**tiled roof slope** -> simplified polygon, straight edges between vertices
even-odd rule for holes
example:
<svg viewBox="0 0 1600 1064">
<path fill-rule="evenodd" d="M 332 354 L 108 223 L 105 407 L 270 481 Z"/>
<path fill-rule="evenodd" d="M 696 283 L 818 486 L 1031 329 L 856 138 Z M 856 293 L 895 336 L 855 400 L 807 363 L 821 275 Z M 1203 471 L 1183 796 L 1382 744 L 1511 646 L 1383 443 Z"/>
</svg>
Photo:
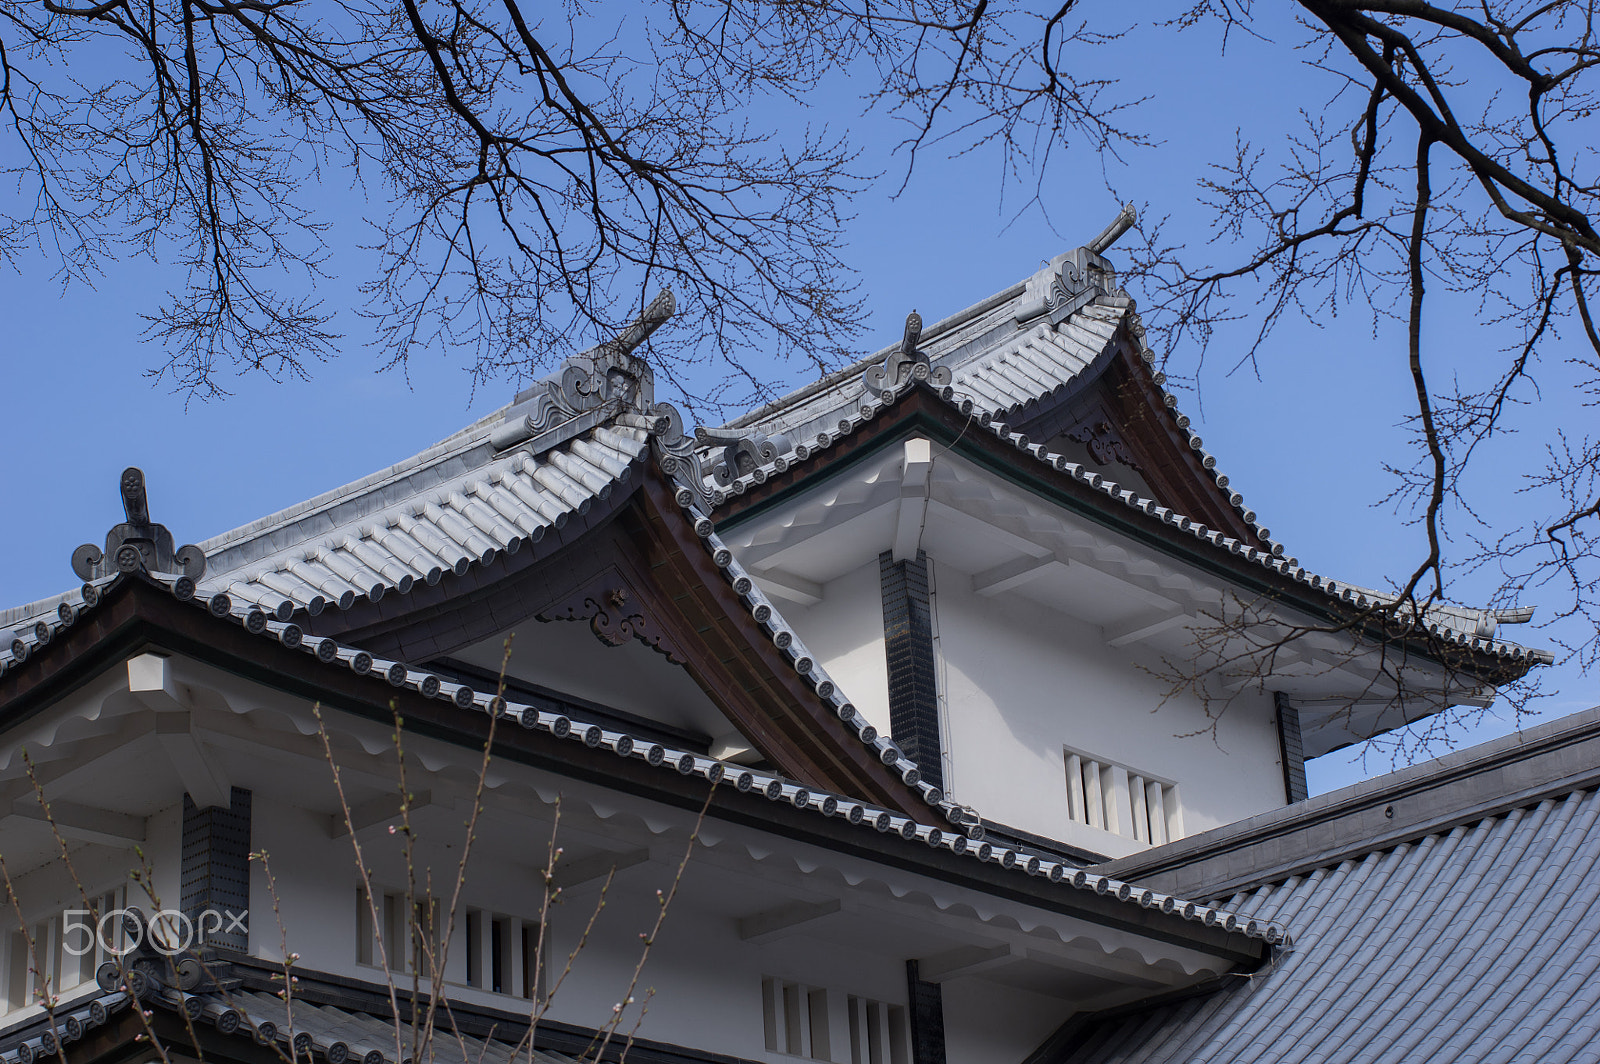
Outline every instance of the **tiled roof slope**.
<svg viewBox="0 0 1600 1064">
<path fill-rule="evenodd" d="M 547 532 L 634 484 L 657 420 L 613 406 L 568 421 L 530 439 L 509 443 L 494 436 L 505 416 L 386 471 L 199 544 L 207 562 L 195 590 L 204 598 L 221 592 L 285 620 L 300 611 L 314 616 L 331 607 L 345 609 L 360 601 L 375 601 L 392 592 L 404 594 L 415 584 L 436 584 L 446 573 L 464 574 L 472 565 L 487 565 L 500 555 L 536 547 Z M 45 643 L 95 599 L 110 575 L 89 579 L 77 590 L 0 613 L 0 668 Z"/>
<path fill-rule="evenodd" d="M 1363 784 L 1374 846 L 1280 881 L 1245 889 L 1218 901 L 1241 916 L 1290 923 L 1295 941 L 1266 969 L 1208 996 L 1102 1019 L 1064 1033 L 1054 1052 L 1037 1058 L 1050 1064 L 1312 1061 L 1370 1064 L 1407 1061 L 1600 1061 L 1600 797 L 1590 784 L 1531 799 L 1494 815 L 1472 817 L 1398 844 L 1378 842 L 1402 798 L 1384 808 L 1384 786 L 1403 792 L 1417 784 L 1417 770 Z M 1560 735 L 1529 739 L 1553 772 L 1596 774 L 1592 711 L 1576 719 L 1588 738 L 1582 742 Z M 1472 798 L 1470 777 L 1449 784 L 1456 794 Z M 1445 761 L 1439 772 L 1455 771 L 1475 750 Z M 1512 765 L 1507 785 L 1523 776 Z M 1529 770 L 1544 771 L 1530 756 Z"/>
<path fill-rule="evenodd" d="M 922 331 L 915 340 L 919 358 L 926 358 L 927 378 L 967 412 L 1007 434 L 1023 409 L 1105 368 L 1119 328 L 1127 330 L 1177 435 L 1185 441 L 1207 476 L 1259 541 L 1241 544 L 1226 530 L 1213 530 L 1152 500 L 1106 485 L 1136 508 L 1157 510 L 1214 541 L 1225 537 L 1231 549 L 1258 555 L 1275 569 L 1281 564 L 1315 589 L 1326 588 L 1357 608 L 1393 600 L 1391 594 L 1328 579 L 1301 569 L 1231 486 L 1165 384 L 1132 299 L 1119 287 L 1111 264 L 1087 247 L 1059 256 L 1032 277 Z M 874 366 L 886 369 L 905 359 L 901 347 L 891 347 L 864 361 L 716 429 L 698 433 L 709 486 L 732 498 L 853 431 L 875 416 L 885 396 L 873 387 Z M 1517 644 L 1494 639 L 1499 624 L 1528 621 L 1531 611 L 1496 611 L 1439 604 L 1429 607 L 1421 627 L 1450 642 L 1547 663 L 1554 658 L 1544 650 L 1524 651 Z M 1082 471 L 1094 483 L 1100 475 Z M 1043 458 L 1040 447 L 1024 443 Z"/>
<path fill-rule="evenodd" d="M 1053 273 L 1054 263 L 1032 280 L 1017 285 L 922 331 L 917 344 L 932 366 L 950 369 L 955 383 L 988 410 L 997 414 L 1013 410 L 1067 385 L 1101 356 L 1132 303 L 1104 274 L 1091 302 L 1057 324 L 1042 314 L 1036 321 L 1018 322 L 1028 291 Z M 896 354 L 897 344 L 844 371 L 726 424 L 724 430 L 742 435 L 781 434 L 797 439 L 816 432 L 871 394 L 864 379 L 866 371 Z"/>
<path fill-rule="evenodd" d="M 90 1034 L 132 1003 L 132 995 L 123 990 L 104 991 L 63 1003 L 52 1014 L 37 1016 L 0 1035 L 0 1064 L 33 1064 L 59 1058 L 62 1049 Z"/>
<path fill-rule="evenodd" d="M 838 701 L 840 720 L 880 753 L 883 762 L 908 776 L 908 781 L 954 828 L 943 828 L 859 798 L 813 788 L 780 775 L 646 740 L 562 713 L 553 712 L 444 679 L 428 670 L 378 656 L 330 638 L 307 636 L 298 624 L 276 620 L 258 607 L 232 602 L 225 593 L 201 600 L 187 584 L 151 578 L 151 582 L 167 586 L 175 597 L 223 622 L 237 623 L 250 633 L 310 657 L 329 669 L 346 669 L 376 685 L 374 689 L 405 688 L 464 712 L 493 715 L 507 724 L 644 763 L 660 772 L 704 779 L 711 786 L 723 785 L 826 818 L 839 818 L 863 830 L 892 835 L 980 863 L 993 863 L 1018 876 L 1036 877 L 1040 890 L 1084 891 L 1138 909 L 1155 910 L 1178 919 L 1274 945 L 1286 941 L 1290 931 L 1278 923 L 1242 919 L 1216 906 L 1204 905 L 1094 873 L 1066 861 L 984 841 L 978 815 L 947 800 L 937 789 L 917 778 L 915 765 L 859 716 L 848 702 Z M 726 552 L 707 530 L 709 551 Z M 776 641 L 787 630 L 780 625 L 772 632 Z M 123 576 L 112 583 L 141 579 L 145 576 Z"/>
<path fill-rule="evenodd" d="M 1101 296 L 1058 326 L 1045 319 L 1035 322 L 979 356 L 965 358 L 959 368 L 951 367 L 958 387 L 971 396 L 980 407 L 995 412 L 1014 410 L 1064 387 L 1104 354 L 1121 322 L 1130 314 L 1128 301 Z"/>
<path fill-rule="evenodd" d="M 1031 460 L 1056 471 L 1107 497 L 1110 505 L 1140 513 L 1145 519 L 1194 539 L 1198 551 L 1216 551 L 1239 558 L 1292 581 L 1341 612 L 1369 609 L 1393 601 L 1387 594 L 1349 585 L 1304 569 L 1276 543 L 1270 552 L 1211 528 L 1139 494 L 1018 433 L 1002 419 L 983 410 L 953 384 L 934 389 L 941 400 L 972 421 L 975 431 L 986 431 Z M 718 488 L 716 498 L 736 496 L 750 490 L 794 464 L 817 456 L 867 428 L 916 386 L 929 386 L 913 378 L 906 381 L 899 390 L 864 400 L 859 406 L 843 414 L 836 424 L 794 444 L 787 456 L 778 455 Z M 1518 663 L 1549 664 L 1554 660 L 1552 652 L 1494 638 L 1495 624 L 1484 625 L 1478 618 L 1495 612 L 1448 607 L 1443 613 L 1430 608 L 1413 628 L 1444 643 Z"/>
<path fill-rule="evenodd" d="M 406 592 L 414 582 L 436 583 L 445 572 L 462 573 L 473 564 L 487 564 L 501 553 L 516 553 L 609 496 L 647 451 L 648 428 L 637 415 L 621 414 L 542 451 L 534 442 L 497 455 L 487 432 L 428 461 L 281 520 L 261 523 L 259 528 L 200 544 L 208 556 L 208 572 L 198 587 L 203 595 L 222 591 L 286 617 L 301 606 L 314 616 L 328 606 L 347 608 L 359 598 L 375 600 L 390 591 Z"/>
<path fill-rule="evenodd" d="M 1203 445 L 1203 440 L 1189 431 L 1190 419 L 1178 410 L 1177 396 L 1166 390 L 1132 298 L 1118 286 L 1115 270 L 1095 245 L 1059 255 L 1031 277 L 921 331 L 917 314 L 914 343 L 935 384 L 949 384 L 980 413 L 1010 422 L 1032 404 L 1098 376 L 1111 360 L 1118 331 L 1123 329 L 1136 347 L 1179 438 L 1184 440 L 1221 495 L 1264 544 L 1277 547 Z M 817 434 L 833 431 L 841 420 L 875 399 L 874 365 L 891 366 L 904 350 L 906 341 L 715 429 L 699 431 L 706 465 L 721 486 L 737 472 L 736 463 L 728 462 L 725 474 L 716 470 L 732 441 L 749 440 L 746 452 L 761 463 L 775 457 L 790 463 Z M 1117 220 L 1133 221 L 1130 210 Z"/>
<path fill-rule="evenodd" d="M 204 598 L 221 591 L 287 619 L 297 610 L 316 615 L 329 606 L 346 609 L 359 600 L 377 600 L 390 591 L 406 592 L 417 580 L 428 584 L 540 542 L 547 530 L 563 528 L 573 514 L 584 514 L 628 480 L 646 453 L 650 436 L 671 422 L 654 404 L 652 374 L 647 364 L 630 353 L 674 312 L 671 292 L 663 292 L 624 334 L 568 360 L 556 373 L 519 393 L 512 403 L 428 449 L 393 466 L 197 545 L 205 560 L 200 572 L 186 571 Z M 85 580 L 116 571 L 113 560 L 87 544 L 73 562 Z M 41 620 L 52 607 L 47 599 L 34 613 L 7 618 L 13 627 Z M 135 489 L 142 505 L 142 473 Z"/>
</svg>

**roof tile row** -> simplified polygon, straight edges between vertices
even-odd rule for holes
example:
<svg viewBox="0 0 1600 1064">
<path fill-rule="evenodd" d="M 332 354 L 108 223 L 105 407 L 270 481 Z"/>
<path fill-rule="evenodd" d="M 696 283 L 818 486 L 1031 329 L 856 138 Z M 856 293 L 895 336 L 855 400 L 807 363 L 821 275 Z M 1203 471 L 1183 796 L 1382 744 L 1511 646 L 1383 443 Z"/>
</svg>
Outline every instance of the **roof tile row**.
<svg viewBox="0 0 1600 1064">
<path fill-rule="evenodd" d="M 1294 923 L 1296 943 L 1265 970 L 1213 995 L 1098 1023 L 1061 1059 L 1078 1064 L 1163 1064 L 1167 1062 L 1335 1060 L 1364 1064 L 1425 1060 L 1478 1061 L 1600 1061 L 1600 951 L 1600 793 L 1573 792 L 1236 895 L 1225 903 L 1242 917 Z"/>
<path fill-rule="evenodd" d="M 1270 943 L 1287 942 L 1287 930 L 1279 923 L 1244 918 L 1220 908 L 1189 901 L 1089 872 L 1069 863 L 982 840 L 980 825 L 966 825 L 971 813 L 944 800 L 936 789 L 922 783 L 923 793 L 958 823 L 958 830 L 948 830 L 862 800 L 817 789 L 783 777 L 648 740 L 561 713 L 550 712 L 442 678 L 433 673 L 326 638 L 308 638 L 297 624 L 276 619 L 252 604 L 236 605 L 224 592 L 205 598 L 194 597 L 192 588 L 175 581 L 170 586 L 175 596 L 217 616 L 234 620 L 250 632 L 316 658 L 328 667 L 344 667 L 375 682 L 413 690 L 425 698 L 447 702 L 464 711 L 485 713 L 523 728 L 644 762 L 665 771 L 702 778 L 712 785 L 727 783 L 740 792 L 755 794 L 827 817 L 833 817 L 982 862 L 991 863 L 1076 890 L 1085 890 Z M 840 702 L 840 716 L 860 728 L 861 737 L 884 753 L 884 760 L 908 772 L 916 768 L 889 742 L 875 735 L 848 703 Z M 792 636 L 783 646 L 795 649 L 797 668 L 807 656 Z M 811 674 L 820 688 L 829 682 L 812 663 Z M 708 533 L 708 550 L 726 550 Z M 780 624 L 773 629 L 774 641 L 789 630 Z M 763 603 L 758 591 L 753 610 Z"/>
<path fill-rule="evenodd" d="M 334 526 L 313 539 L 301 540 L 244 568 L 226 568 L 208 573 L 198 588 L 203 595 L 225 592 L 287 620 L 299 608 L 314 616 L 331 606 L 346 610 L 362 599 L 376 601 L 389 591 L 407 592 L 416 581 L 435 585 L 446 572 L 462 574 L 473 565 L 487 565 L 502 553 L 513 554 L 542 539 L 547 529 L 563 527 L 573 514 L 584 514 L 629 475 L 646 450 L 648 433 L 642 428 L 602 425 L 536 456 L 523 448 L 467 470 L 425 492 L 391 502 L 383 509 Z"/>
<path fill-rule="evenodd" d="M 1027 438 L 952 384 L 936 391 L 952 407 L 1020 451 L 1164 525 L 1188 533 L 1210 547 L 1244 559 L 1344 605 L 1363 610 L 1385 607 L 1394 601 L 1368 589 L 1352 587 L 1304 569 L 1292 558 L 1285 558 L 1282 544 L 1272 543 L 1270 551 L 1246 543 L 1159 504 Z M 712 496 L 718 506 L 727 498 L 742 494 L 799 461 L 842 442 L 893 405 L 917 383 L 909 382 L 896 394 L 886 394 L 880 399 L 863 398 L 857 408 L 841 416 L 834 429 L 823 429 L 810 439 L 798 441 L 789 452 L 738 477 Z M 1515 661 L 1553 662 L 1550 652 L 1482 636 L 1451 622 L 1452 618 L 1426 613 L 1409 630 L 1424 633 L 1443 642 Z M 1202 450 L 1200 437 L 1191 437 L 1190 444 L 1214 467 L 1214 460 Z M 1268 530 L 1258 529 L 1264 541 Z M 1247 520 L 1255 516 L 1245 510 Z"/>
</svg>

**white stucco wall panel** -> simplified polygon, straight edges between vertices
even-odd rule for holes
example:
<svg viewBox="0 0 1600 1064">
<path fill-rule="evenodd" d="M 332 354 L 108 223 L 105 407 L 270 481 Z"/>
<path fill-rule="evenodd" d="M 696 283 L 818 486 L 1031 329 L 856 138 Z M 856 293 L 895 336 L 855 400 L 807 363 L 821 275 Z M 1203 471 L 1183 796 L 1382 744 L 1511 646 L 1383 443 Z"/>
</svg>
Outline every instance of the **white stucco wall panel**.
<svg viewBox="0 0 1600 1064">
<path fill-rule="evenodd" d="M 1071 1003 L 976 978 L 963 978 L 943 983 L 943 1001 L 947 1064 L 990 1064 L 1022 1061 L 1067 1019 L 1072 1011 Z"/>
<path fill-rule="evenodd" d="M 949 731 L 946 739 L 952 771 L 946 785 L 956 800 L 970 804 L 991 820 L 1114 855 L 1138 849 L 1139 843 L 1070 820 L 1063 753 L 1068 746 L 1178 785 L 1185 834 L 1192 834 L 1281 805 L 1284 795 L 1276 728 L 1270 697 L 1250 691 L 1240 694 L 1213 725 L 1199 699 L 1188 695 L 1162 701 L 1169 689 L 1156 674 L 1161 662 L 1140 660 L 1133 652 L 1106 647 L 1101 630 L 1012 593 L 987 598 L 973 593 L 968 575 L 934 562 L 935 607 L 940 638 L 940 680 Z"/>
<path fill-rule="evenodd" d="M 285 952 L 299 954 L 301 967 L 372 978 L 356 971 L 356 888 L 359 881 L 349 837 L 331 838 L 332 817 L 287 804 L 282 798 L 256 791 L 252 794 L 251 847 L 267 859 L 251 861 L 249 940 L 251 954 L 266 959 L 281 961 Z M 364 855 L 371 862 L 380 847 L 368 846 Z"/>
<path fill-rule="evenodd" d="M 528 621 L 513 631 L 496 635 L 460 652 L 459 657 L 497 677 L 503 666 L 509 677 L 535 683 L 561 694 L 572 696 L 714 738 L 734 729 L 690 675 L 657 651 L 634 639 L 614 648 L 597 638 L 586 621 Z"/>
<path fill-rule="evenodd" d="M 648 1014 L 639 1030 L 640 1037 L 748 1058 L 764 1056 L 760 967 L 754 950 L 738 939 L 733 921 L 724 906 L 707 907 L 697 899 L 698 891 L 687 887 L 674 899 L 639 978 L 622 1030 L 625 1036 L 648 997 Z M 614 1007 L 625 1002 L 630 980 L 644 950 L 641 936 L 651 932 L 660 909 L 656 890 L 670 891 L 674 869 L 653 863 L 620 873 L 605 900 L 605 908 L 561 988 L 551 1000 L 551 1018 L 599 1028 L 612 1020 Z M 599 893 L 592 888 L 560 903 L 552 918 L 549 983 L 553 984 L 578 943 Z"/>
<path fill-rule="evenodd" d="M 774 600 L 803 642 L 866 719 L 883 733 L 889 733 L 887 662 L 884 649 L 881 580 L 877 558 L 824 585 L 823 601 L 807 608 L 779 598 Z"/>
</svg>

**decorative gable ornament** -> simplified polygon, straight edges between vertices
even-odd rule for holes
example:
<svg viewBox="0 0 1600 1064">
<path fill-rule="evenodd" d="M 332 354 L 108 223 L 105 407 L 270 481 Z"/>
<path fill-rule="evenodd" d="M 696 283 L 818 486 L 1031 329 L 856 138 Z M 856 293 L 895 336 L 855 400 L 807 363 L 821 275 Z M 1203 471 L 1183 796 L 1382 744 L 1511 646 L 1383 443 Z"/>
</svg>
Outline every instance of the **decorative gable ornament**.
<svg viewBox="0 0 1600 1064">
<path fill-rule="evenodd" d="M 951 371 L 945 367 L 933 367 L 927 354 L 918 348 L 923 326 L 921 315 L 914 310 L 907 317 L 901 345 L 888 356 L 882 365 L 868 368 L 863 375 L 863 382 L 867 391 L 881 400 L 895 395 L 912 380 L 920 380 L 941 388 L 950 385 L 952 378 Z"/>
<path fill-rule="evenodd" d="M 1028 281 L 1023 300 L 1015 312 L 1015 320 L 1020 324 L 1046 315 L 1054 326 L 1058 326 L 1093 301 L 1098 295 L 1117 293 L 1115 269 L 1099 254 L 1107 249 L 1137 221 L 1137 213 L 1131 205 L 1126 205 L 1109 226 L 1086 245 L 1056 257 L 1047 268 Z"/>
<path fill-rule="evenodd" d="M 496 450 L 504 450 L 564 425 L 590 412 L 646 411 L 654 405 L 653 372 L 647 362 L 631 353 L 675 313 L 675 298 L 670 290 L 664 290 L 654 298 L 635 321 L 617 337 L 566 361 L 558 377 L 547 378 L 518 394 L 502 423 L 489 437 Z"/>
<path fill-rule="evenodd" d="M 719 486 L 726 487 L 738 478 L 757 472 L 768 465 L 775 465 L 776 471 L 783 472 L 788 465 L 783 457 L 796 449 L 786 434 L 768 434 L 758 430 L 750 435 L 698 427 L 695 432 L 696 443 L 701 446 L 722 447 L 710 467 L 710 475 Z"/>
<path fill-rule="evenodd" d="M 636 639 L 665 656 L 672 663 L 682 665 L 688 662 L 688 655 L 647 617 L 642 603 L 635 603 L 625 583 L 614 572 L 602 574 L 598 581 L 580 588 L 535 615 L 539 621 L 588 621 L 592 633 L 608 647 L 621 647 Z"/>
<path fill-rule="evenodd" d="M 1091 459 L 1101 466 L 1120 464 L 1138 473 L 1144 472 L 1136 455 L 1108 416 L 1103 414 L 1081 424 L 1064 434 L 1065 438 L 1084 445 Z"/>
<path fill-rule="evenodd" d="M 121 573 L 141 572 L 187 582 L 191 595 L 194 583 L 202 577 L 206 568 L 206 556 L 198 546 L 186 545 L 174 549 L 174 538 L 166 527 L 150 520 L 144 472 L 139 467 L 128 467 L 121 475 L 120 488 L 126 520 L 112 527 L 107 534 L 103 550 L 91 543 L 82 544 L 72 555 L 72 569 L 82 580 L 89 581 Z"/>
</svg>

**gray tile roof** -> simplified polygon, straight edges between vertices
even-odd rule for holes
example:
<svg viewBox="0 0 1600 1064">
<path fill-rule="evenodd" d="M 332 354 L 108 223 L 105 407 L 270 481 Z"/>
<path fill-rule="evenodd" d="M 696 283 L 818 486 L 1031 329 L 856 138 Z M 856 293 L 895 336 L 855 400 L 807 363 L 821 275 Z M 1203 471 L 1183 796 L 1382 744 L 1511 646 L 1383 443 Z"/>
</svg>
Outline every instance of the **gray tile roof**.
<svg viewBox="0 0 1600 1064">
<path fill-rule="evenodd" d="M 31 1018 L 0 1035 L 0 1064 L 41 1064 L 59 1057 L 62 1047 L 79 1040 L 133 1003 L 133 996 L 122 990 L 96 992 L 61 1003 L 53 1012 Z"/>
<path fill-rule="evenodd" d="M 279 1047 L 284 1058 L 324 1064 L 394 1064 L 411 1059 L 413 1033 L 406 1023 L 397 1027 L 393 1020 L 300 999 L 287 1002 L 274 994 L 240 988 L 187 993 L 171 987 L 154 987 L 140 1001 L 146 1006 L 169 1013 L 186 1014 L 190 1023 L 259 1045 Z M 124 990 L 103 991 L 58 1010 L 53 1027 L 47 1017 L 28 1023 L 20 1038 L 0 1039 L 0 1064 L 45 1064 L 110 1016 L 127 1008 L 134 999 Z M 575 1058 L 561 1053 L 530 1049 L 512 1041 L 479 1038 L 446 1030 L 449 1018 L 444 1013 L 422 1060 L 439 1064 L 509 1064 L 530 1060 L 535 1064 L 575 1064 Z"/>
<path fill-rule="evenodd" d="M 1295 559 L 1285 557 L 1282 545 L 1274 543 L 1270 552 L 1209 527 L 1137 493 L 1029 439 L 951 384 L 936 390 L 958 412 L 971 418 L 975 425 L 1032 458 L 1107 496 L 1114 503 L 1198 540 L 1197 549 L 1234 555 L 1297 583 L 1333 604 L 1359 610 L 1393 601 L 1390 595 L 1337 581 L 1302 568 Z M 908 380 L 899 393 L 865 398 L 830 427 L 819 429 L 815 436 L 792 442 L 790 449 L 719 488 L 713 497 L 718 501 L 746 492 L 781 471 L 847 439 L 889 409 L 918 382 Z M 1547 650 L 1530 648 L 1484 634 L 1480 615 L 1494 612 L 1447 607 L 1425 612 L 1413 629 L 1449 644 L 1491 654 L 1508 661 L 1549 664 L 1555 656 Z M 1192 436 L 1190 444 L 1198 450 L 1202 440 Z"/>
<path fill-rule="evenodd" d="M 167 1009 L 190 1008 L 222 1031 L 263 1044 L 278 1044 L 296 1059 L 331 1064 L 390 1064 L 411 1059 L 413 1032 L 408 1024 L 395 1022 L 368 1014 L 296 999 L 288 1003 L 273 994 L 247 990 L 190 995 L 167 989 L 156 1001 Z M 575 1057 L 543 1050 L 531 1050 L 512 1041 L 479 1038 L 447 1030 L 449 1018 L 441 1014 L 438 1028 L 420 1059 L 435 1064 L 512 1064 L 519 1060 L 542 1064 L 574 1064 Z M 197 1006 L 188 1002 L 205 999 Z"/>
<path fill-rule="evenodd" d="M 689 510 L 705 545 L 773 641 L 835 707 L 840 722 L 921 794 L 955 829 L 943 828 L 850 796 L 823 791 L 778 775 L 643 739 L 584 720 L 515 701 L 442 678 L 436 674 L 326 638 L 307 637 L 298 624 L 279 620 L 254 604 L 233 602 L 224 592 L 207 599 L 194 597 L 193 588 L 162 580 L 180 600 L 242 625 L 247 631 L 313 657 L 329 668 L 347 668 L 375 683 L 414 690 L 423 697 L 449 703 L 461 711 L 493 714 L 507 723 L 643 762 L 664 772 L 704 778 L 711 786 L 722 784 L 825 817 L 841 818 L 865 830 L 889 833 L 983 863 L 992 863 L 1051 885 L 1034 888 L 1088 891 L 1142 909 L 1155 909 L 1207 927 L 1217 927 L 1268 943 L 1285 942 L 1289 931 L 1279 923 L 1241 918 L 1219 907 L 1200 904 L 1087 871 L 1072 863 L 984 840 L 979 814 L 947 800 L 938 789 L 921 780 L 917 766 L 860 716 L 808 653 L 716 536 L 708 518 L 695 515 L 685 488 L 678 501 Z"/>
<path fill-rule="evenodd" d="M 445 573 L 463 574 L 474 565 L 487 565 L 501 555 L 537 548 L 547 530 L 559 528 L 616 492 L 637 484 L 654 421 L 636 413 L 622 411 L 563 440 L 535 439 L 499 452 L 484 428 L 389 471 L 200 544 L 208 564 L 196 590 L 203 598 L 221 592 L 286 620 L 299 610 L 315 616 L 328 607 L 346 609 L 360 601 L 376 601 L 390 592 L 406 593 L 415 583 L 436 584 Z M 93 603 L 110 576 L 87 581 L 79 589 L 0 613 L 0 668 L 25 658 Z"/>
<path fill-rule="evenodd" d="M 1408 1061 L 1600 1061 L 1600 797 L 1594 790 L 1577 790 L 1237 894 L 1220 902 L 1241 917 L 1289 923 L 1295 939 L 1267 968 L 1209 995 L 1100 1022 L 1081 1032 L 1082 1042 L 1053 1058 L 1050 1064 L 1311 1061 L 1375 1064 Z"/>
<path fill-rule="evenodd" d="M 286 617 L 299 607 L 314 615 L 329 606 L 348 609 L 356 600 L 376 600 L 389 591 L 406 592 L 414 582 L 436 583 L 445 572 L 460 573 L 539 542 L 547 529 L 563 527 L 572 514 L 582 514 L 627 481 L 648 449 L 648 425 L 637 415 L 619 414 L 604 423 L 541 450 L 537 440 L 498 455 L 486 431 L 401 472 L 372 483 L 359 482 L 317 506 L 305 507 L 201 544 L 209 564 L 198 589 L 203 596 L 223 592 Z"/>
<path fill-rule="evenodd" d="M 1153 367 L 1157 356 L 1149 349 L 1134 300 L 1118 286 L 1111 264 L 1080 249 L 1057 258 L 1030 278 L 930 327 L 922 335 L 921 347 L 932 367 L 950 371 L 953 389 L 982 414 L 1010 422 L 1025 407 L 1073 385 L 1082 374 L 1105 367 L 1117 329 L 1125 327 L 1150 371 L 1173 424 L 1233 506 L 1264 542 L 1271 543 L 1270 531 L 1262 526 L 1204 447 L 1202 439 L 1189 431 L 1190 419 L 1179 410 L 1177 397 L 1165 389 L 1166 375 Z M 756 438 L 775 437 L 786 462 L 796 460 L 790 447 L 805 446 L 820 433 L 829 432 L 874 397 L 864 381 L 872 366 L 892 357 L 896 348 L 887 348 L 877 355 L 731 422 L 712 435 L 737 433 Z M 1059 304 L 1065 286 L 1079 289 L 1071 303 Z M 706 448 L 707 466 L 715 459 L 715 448 Z M 1087 268 L 1073 274 L 1079 259 Z"/>
<path fill-rule="evenodd" d="M 1015 410 L 1066 387 L 1106 351 L 1116 330 L 1128 313 L 1126 300 L 1120 307 L 1107 297 L 1090 304 L 1056 327 L 1046 318 L 1031 324 L 990 350 L 951 367 L 958 390 L 972 397 L 976 405 L 995 413 Z"/>
<path fill-rule="evenodd" d="M 1257 519 L 1190 426 L 1156 364 L 1133 300 L 1118 287 L 1106 261 L 1091 256 L 1070 314 L 1050 310 L 1072 266 L 1070 255 L 1059 257 L 1033 277 L 927 329 L 920 347 L 933 370 L 949 370 L 950 382 L 941 391 L 955 406 L 1037 456 L 1136 508 L 1235 554 L 1243 555 L 1358 609 L 1393 601 L 1391 594 L 1333 580 L 1302 569 Z M 1009 423 L 1028 405 L 1071 385 L 1082 374 L 1103 365 L 1118 328 L 1126 328 L 1161 395 L 1172 425 L 1266 550 L 1211 529 L 1107 480 L 1011 432 Z M 894 358 L 896 349 L 889 348 L 870 359 L 704 435 L 701 460 L 713 474 L 727 437 L 739 435 L 755 443 L 744 452 L 761 460 L 742 475 L 707 476 L 718 500 L 739 494 L 851 434 L 880 413 L 884 403 L 865 380 L 874 365 Z M 1498 624 L 1513 620 L 1517 611 L 1493 611 L 1440 604 L 1429 608 L 1419 627 L 1445 642 L 1542 664 L 1553 662 L 1553 654 L 1493 638 Z"/>
</svg>

